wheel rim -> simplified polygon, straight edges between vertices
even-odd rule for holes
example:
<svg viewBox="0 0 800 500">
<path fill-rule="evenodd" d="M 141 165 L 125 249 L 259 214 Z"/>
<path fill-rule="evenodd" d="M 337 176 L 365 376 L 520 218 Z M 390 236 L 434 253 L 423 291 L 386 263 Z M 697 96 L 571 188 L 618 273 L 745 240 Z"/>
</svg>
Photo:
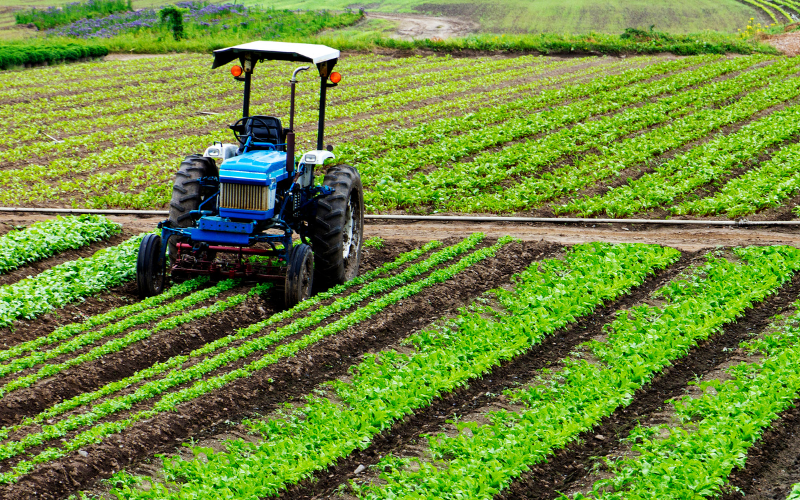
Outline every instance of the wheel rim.
<svg viewBox="0 0 800 500">
<path fill-rule="evenodd" d="M 311 252 L 304 261 L 300 279 L 300 301 L 304 300 L 310 297 L 313 273 L 313 258 Z"/>
<path fill-rule="evenodd" d="M 352 193 L 345 211 L 345 219 L 343 227 L 343 259 L 347 262 L 350 256 L 357 253 L 360 237 L 360 229 L 356 222 L 356 216 L 358 208 L 354 202 Z"/>
<path fill-rule="evenodd" d="M 346 260 L 350 256 L 354 233 L 354 209 L 352 200 L 349 200 L 345 213 L 345 221 L 343 227 L 343 258 Z"/>
<path fill-rule="evenodd" d="M 154 268 L 152 272 L 153 278 L 153 287 L 155 292 L 158 293 L 163 289 L 165 278 L 165 269 L 162 261 L 159 257 L 159 251 L 162 247 L 160 245 L 156 245 L 155 250 L 153 258 Z"/>
</svg>

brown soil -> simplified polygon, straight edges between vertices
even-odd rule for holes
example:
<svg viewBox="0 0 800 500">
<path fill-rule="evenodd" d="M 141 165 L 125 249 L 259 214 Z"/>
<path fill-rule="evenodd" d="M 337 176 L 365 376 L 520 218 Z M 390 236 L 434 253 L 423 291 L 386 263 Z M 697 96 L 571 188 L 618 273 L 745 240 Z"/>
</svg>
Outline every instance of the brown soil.
<svg viewBox="0 0 800 500">
<path fill-rule="evenodd" d="M 365 18 L 382 19 L 389 20 L 397 23 L 396 32 L 393 36 L 403 40 L 426 39 L 445 39 L 455 37 L 462 37 L 479 29 L 478 23 L 462 19 L 443 17 L 436 17 L 398 13 L 389 13 L 367 12 Z"/>
<path fill-rule="evenodd" d="M 101 476 L 106 476 L 122 465 L 151 456 L 154 450 L 168 451 L 179 442 L 220 421 L 247 415 L 257 407 L 260 411 L 308 392 L 320 382 L 342 375 L 362 353 L 380 349 L 430 322 L 446 312 L 464 304 L 476 295 L 507 281 L 510 275 L 521 270 L 535 257 L 539 257 L 553 246 L 526 242 L 506 248 L 494 259 L 477 264 L 446 283 L 440 284 L 383 311 L 377 316 L 360 325 L 310 347 L 291 360 L 286 360 L 247 379 L 241 380 L 208 396 L 180 406 L 177 410 L 138 424 L 122 435 L 109 438 L 102 444 L 86 448 L 87 456 L 70 457 L 45 466 L 21 480 L 18 484 L 0 489 L 0 498 L 21 498 L 36 492 L 47 492 L 43 498 L 53 498 L 66 493 Z M 70 478 L 69 483 L 63 481 L 65 473 Z"/>
<path fill-rule="evenodd" d="M 784 54 L 791 57 L 800 55 L 800 32 L 790 32 L 792 33 L 787 33 L 771 36 L 764 41 L 774 47 Z"/>
<path fill-rule="evenodd" d="M 500 498 L 506 499 L 547 500 L 558 497 L 558 491 L 568 491 L 592 469 L 595 458 L 607 455 L 624 439 L 637 423 L 660 411 L 667 400 L 682 395 L 688 383 L 715 369 L 735 355 L 739 344 L 767 326 L 775 315 L 790 307 L 800 292 L 800 276 L 795 276 L 791 283 L 784 286 L 779 293 L 750 309 L 735 323 L 727 325 L 720 334 L 690 350 L 688 354 L 666 369 L 647 386 L 637 392 L 631 405 L 621 408 L 590 431 L 579 436 L 573 445 L 557 452 L 547 463 L 538 465 L 515 482 Z"/>
<path fill-rule="evenodd" d="M 388 454 L 410 447 L 418 447 L 422 434 L 437 434 L 448 420 L 457 415 L 464 416 L 490 403 L 506 388 L 518 385 L 534 373 L 559 361 L 579 344 L 602 332 L 604 326 L 614 320 L 616 310 L 629 307 L 641 301 L 653 291 L 673 278 L 696 258 L 693 254 L 685 254 L 678 263 L 648 279 L 629 294 L 582 318 L 571 326 L 553 333 L 540 344 L 513 360 L 504 362 L 483 377 L 473 380 L 466 386 L 435 400 L 431 406 L 419 410 L 372 440 L 372 444 L 366 449 L 337 462 L 336 466 L 318 473 L 311 479 L 289 489 L 281 498 L 301 499 L 322 498 L 333 494 L 340 484 L 360 476 L 354 472 L 360 465 L 372 465 Z"/>
</svg>

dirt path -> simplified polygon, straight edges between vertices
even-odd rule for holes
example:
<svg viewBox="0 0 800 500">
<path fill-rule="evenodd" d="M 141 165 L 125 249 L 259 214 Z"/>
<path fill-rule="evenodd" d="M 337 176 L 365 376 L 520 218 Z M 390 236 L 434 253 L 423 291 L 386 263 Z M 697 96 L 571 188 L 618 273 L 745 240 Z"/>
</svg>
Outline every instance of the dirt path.
<svg viewBox="0 0 800 500">
<path fill-rule="evenodd" d="M 403 40 L 439 38 L 444 39 L 454 37 L 460 37 L 476 31 L 479 27 L 477 23 L 461 19 L 396 13 L 385 13 L 367 12 L 366 18 L 391 20 L 398 23 L 397 31 L 394 36 Z"/>
<path fill-rule="evenodd" d="M 787 228 L 773 229 L 758 227 L 667 227 L 614 224 L 599 224 L 592 226 L 544 224 L 423 222 L 405 223 L 375 223 L 367 221 L 365 228 L 365 237 L 379 236 L 384 239 L 418 241 L 440 240 L 451 237 L 461 238 L 474 232 L 481 231 L 494 238 L 508 234 L 525 241 L 541 241 L 562 244 L 573 244 L 595 241 L 602 241 L 614 243 L 629 242 L 652 243 L 670 246 L 685 251 L 697 251 L 722 246 L 771 245 L 780 244 L 800 247 L 800 230 Z M 152 231 L 163 217 L 111 216 L 110 218 L 122 224 L 127 234 Z M 21 215 L 0 216 L 0 235 L 6 222 L 16 225 L 29 225 L 36 221 L 53 218 L 46 215 L 37 214 Z"/>
<path fill-rule="evenodd" d="M 696 251 L 721 246 L 763 245 L 780 244 L 800 247 L 800 233 L 793 230 L 784 230 L 780 232 L 762 228 L 691 227 L 687 228 L 663 227 L 651 227 L 599 224 L 594 227 L 584 227 L 573 225 L 489 223 L 471 224 L 463 223 L 367 224 L 365 230 L 366 237 L 379 236 L 385 239 L 397 239 L 425 241 L 463 235 L 482 230 L 488 237 L 497 237 L 508 234 L 526 241 L 542 241 L 563 244 L 574 244 L 593 241 L 655 243 L 669 246 L 686 251 Z"/>
</svg>

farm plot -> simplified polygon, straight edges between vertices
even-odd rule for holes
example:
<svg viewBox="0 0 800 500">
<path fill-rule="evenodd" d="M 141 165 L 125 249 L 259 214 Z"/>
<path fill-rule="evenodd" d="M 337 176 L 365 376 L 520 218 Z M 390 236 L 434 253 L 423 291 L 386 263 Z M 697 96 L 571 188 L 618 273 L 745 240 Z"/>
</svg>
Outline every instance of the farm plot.
<svg viewBox="0 0 800 500">
<path fill-rule="evenodd" d="M 142 303 L 124 314 L 113 311 L 3 351 L 2 398 L 10 410 L 0 409 L 0 498 L 13 498 L 33 493 L 57 499 L 80 487 L 115 498 L 237 498 L 334 496 L 348 498 L 491 498 L 502 492 L 520 498 L 556 498 L 561 490 L 575 497 L 646 498 L 650 487 L 659 488 L 660 498 L 716 497 L 735 466 L 744 467 L 747 451 L 799 396 L 795 302 L 800 294 L 800 251 L 790 247 L 750 247 L 688 255 L 657 245 L 591 243 L 566 249 L 501 240 L 487 241 L 477 234 L 448 245 L 435 242 L 387 259 L 355 281 L 282 313 L 271 314 L 259 290 L 228 283 L 187 282 L 172 288 L 159 304 Z M 641 455 L 622 460 L 591 494 L 592 459 L 628 445 L 628 435 Z M 647 422 L 658 422 L 669 399 L 677 397 L 675 419 L 666 436 Z M 152 465 L 136 465 L 192 436 L 197 437 L 177 456 L 169 453 Z M 69 375 L 52 367 L 47 380 L 36 378 L 49 357 L 78 368 Z M 120 351 L 105 349 L 147 329 L 150 341 L 124 345 Z M 687 463 L 686 477 L 658 473 Z M 746 361 L 716 382 L 737 359 Z M 94 481 L 116 472 L 110 483 Z M 705 378 L 698 392 L 692 381 Z"/>
<path fill-rule="evenodd" d="M 545 243 L 524 243 L 505 237 L 491 241 L 478 232 L 463 239 L 412 246 L 394 241 L 368 255 L 362 276 L 279 313 L 274 309 L 270 284 L 251 286 L 232 280 L 211 283 L 202 277 L 171 286 L 164 294 L 118 307 L 114 304 L 79 320 L 50 327 L 9 319 L 16 335 L 0 351 L 0 498 L 62 498 L 80 489 L 117 498 L 223 498 L 328 495 L 365 498 L 397 498 L 412 494 L 427 498 L 491 498 L 498 493 L 527 491 L 528 482 L 551 484 L 538 498 L 556 498 L 556 491 L 627 498 L 627 491 L 663 477 L 651 470 L 692 459 L 694 483 L 682 477 L 660 485 L 662 498 L 678 498 L 700 483 L 709 499 L 728 481 L 735 466 L 744 467 L 748 450 L 800 394 L 793 381 L 800 373 L 792 354 L 797 335 L 795 302 L 800 294 L 800 251 L 791 247 L 745 247 L 690 255 L 659 245 L 590 243 L 567 248 Z M 665 437 L 647 423 L 670 398 L 680 397 L 696 377 L 719 378 L 717 367 L 743 355 L 734 348 L 745 339 L 753 356 L 733 371 L 735 378 L 702 384 L 717 391 L 675 403 L 681 422 Z M 614 465 L 614 475 L 589 491 L 591 456 L 611 455 L 628 434 L 642 454 Z M 92 289 L 94 294 L 130 277 L 108 269 L 118 280 Z M 564 459 L 584 474 L 561 474 Z M 136 237 L 97 255 L 123 251 Z M 602 447 L 587 448 L 587 438 L 600 435 Z M 776 313 L 786 309 L 787 319 L 768 327 Z M 730 427 L 730 438 L 716 432 L 720 425 Z M 735 405 L 736 398 L 751 398 L 753 405 Z M 173 454 L 176 444 L 188 443 L 183 453 Z M 147 467 L 155 452 L 167 453 Z"/>
<path fill-rule="evenodd" d="M 362 174 L 368 211 L 423 213 L 453 212 L 599 216 L 788 217 L 800 201 L 795 156 L 800 95 L 800 68 L 795 60 L 758 55 L 741 57 L 716 56 L 559 59 L 535 56 L 459 58 L 429 56 L 401 58 L 360 55 L 343 57 L 337 68 L 344 74 L 343 83 L 330 93 L 328 139 L 336 148 L 337 162 L 353 164 Z M 225 128 L 238 114 L 241 89 L 224 70 L 209 71 L 207 56 L 180 56 L 55 68 L 0 75 L 1 129 L 10 139 L 3 147 L 4 162 L 0 172 L 0 204 L 11 205 L 162 208 L 168 203 L 174 172 L 182 156 L 200 151 L 214 140 L 231 140 Z M 286 117 L 288 113 L 288 89 L 280 75 L 292 70 L 285 63 L 263 64 L 254 85 L 255 111 Z M 316 120 L 315 92 L 309 80 L 301 82 L 298 105 L 301 148 L 310 147 Z M 749 144 L 751 136 L 765 137 Z"/>
</svg>

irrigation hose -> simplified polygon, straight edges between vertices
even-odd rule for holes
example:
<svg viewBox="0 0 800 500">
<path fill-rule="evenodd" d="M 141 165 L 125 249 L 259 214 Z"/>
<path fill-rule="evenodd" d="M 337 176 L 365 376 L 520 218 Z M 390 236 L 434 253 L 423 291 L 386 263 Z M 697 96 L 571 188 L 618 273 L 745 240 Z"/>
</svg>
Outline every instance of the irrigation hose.
<svg viewBox="0 0 800 500">
<path fill-rule="evenodd" d="M 778 221 L 753 221 L 742 219 L 725 221 L 717 220 L 685 219 L 623 219 L 601 218 L 537 217 L 485 216 L 441 216 L 419 215 L 368 215 L 364 219 L 369 220 L 442 222 L 505 222 L 528 223 L 583 224 L 640 224 L 663 225 L 693 225 L 741 227 L 746 226 L 800 226 L 800 220 Z M 168 210 L 119 210 L 47 208 L 0 207 L 0 213 L 35 213 L 79 215 L 88 214 L 115 215 L 150 216 L 168 216 Z"/>
</svg>

